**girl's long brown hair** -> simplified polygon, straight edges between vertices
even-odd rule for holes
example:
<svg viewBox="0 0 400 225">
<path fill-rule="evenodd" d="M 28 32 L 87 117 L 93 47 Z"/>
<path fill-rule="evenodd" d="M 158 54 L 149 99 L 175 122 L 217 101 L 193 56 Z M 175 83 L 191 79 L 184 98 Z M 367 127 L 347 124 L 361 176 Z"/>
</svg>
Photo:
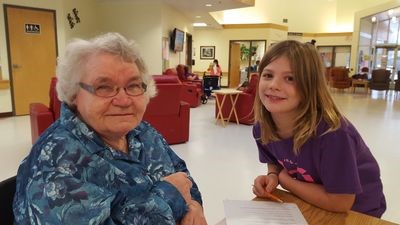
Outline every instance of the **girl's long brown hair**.
<svg viewBox="0 0 400 225">
<path fill-rule="evenodd" d="M 328 124 L 329 128 L 325 133 L 335 130 L 339 128 L 342 116 L 334 103 L 326 85 L 325 70 L 318 52 L 314 45 L 291 40 L 287 40 L 275 44 L 269 48 L 260 63 L 258 72 L 261 74 L 266 66 L 279 57 L 284 56 L 288 58 L 295 81 L 297 91 L 300 96 L 301 101 L 298 107 L 298 114 L 295 120 L 295 124 L 293 132 L 293 150 L 296 154 L 299 153 L 301 146 L 310 138 L 316 135 L 317 127 L 320 121 L 323 120 Z M 262 143 L 266 144 L 272 141 L 281 140 L 277 133 L 277 129 L 269 111 L 263 105 L 258 94 L 255 100 L 255 120 L 260 124 L 261 130 L 261 137 Z"/>
</svg>

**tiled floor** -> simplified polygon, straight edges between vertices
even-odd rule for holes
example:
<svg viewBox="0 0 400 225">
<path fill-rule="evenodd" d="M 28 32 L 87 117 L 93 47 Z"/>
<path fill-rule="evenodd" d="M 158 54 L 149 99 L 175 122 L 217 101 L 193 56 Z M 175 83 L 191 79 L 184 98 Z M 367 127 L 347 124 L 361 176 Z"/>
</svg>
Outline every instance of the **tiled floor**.
<svg viewBox="0 0 400 225">
<path fill-rule="evenodd" d="M 184 159 L 202 191 L 206 216 L 209 224 L 214 224 L 224 217 L 223 204 L 223 199 L 235 199 L 248 200 L 254 197 L 251 191 L 251 185 L 254 177 L 265 172 L 265 165 L 259 164 L 256 147 L 251 134 L 251 126 L 239 125 L 231 123 L 224 127 L 215 124 L 214 113 L 214 99 L 205 104 L 191 110 L 190 139 L 187 143 L 173 146 L 177 153 Z M 399 172 L 400 153 L 398 145 L 400 136 L 400 94 L 396 95 L 390 91 L 386 98 L 383 92 L 379 93 L 374 91 L 366 96 L 360 88 L 355 94 L 337 91 L 333 93 L 335 100 L 344 114 L 350 119 L 357 128 L 380 164 L 381 172 L 388 208 L 382 219 L 400 223 L 400 201 L 398 188 L 400 185 Z M 1 180 L 16 173 L 19 162 L 27 153 L 31 145 L 30 139 L 29 116 L 0 118 L 0 148 L 1 152 L 0 163 L 0 176 Z"/>
</svg>

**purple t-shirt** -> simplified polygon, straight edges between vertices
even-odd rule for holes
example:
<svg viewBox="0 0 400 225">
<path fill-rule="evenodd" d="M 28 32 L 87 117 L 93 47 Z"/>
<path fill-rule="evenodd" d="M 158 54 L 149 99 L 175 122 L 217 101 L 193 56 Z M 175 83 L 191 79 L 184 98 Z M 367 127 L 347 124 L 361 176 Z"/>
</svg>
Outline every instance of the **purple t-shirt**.
<svg viewBox="0 0 400 225">
<path fill-rule="evenodd" d="M 293 151 L 293 139 L 289 138 L 278 141 L 271 142 L 266 145 L 261 144 L 260 124 L 253 125 L 253 135 L 256 141 L 259 152 L 259 160 L 263 163 L 270 163 L 283 166 L 291 176 L 299 180 L 312 183 L 322 184 L 327 192 L 331 193 L 346 194 L 355 194 L 356 198 L 352 208 L 352 210 L 377 217 L 381 217 L 386 208 L 386 204 L 378 164 L 360 135 L 352 124 L 346 120 L 342 120 L 341 126 L 338 130 L 322 135 L 329 127 L 324 121 L 319 124 L 317 131 L 317 136 L 309 139 L 301 148 L 299 154 L 295 155 Z"/>
</svg>

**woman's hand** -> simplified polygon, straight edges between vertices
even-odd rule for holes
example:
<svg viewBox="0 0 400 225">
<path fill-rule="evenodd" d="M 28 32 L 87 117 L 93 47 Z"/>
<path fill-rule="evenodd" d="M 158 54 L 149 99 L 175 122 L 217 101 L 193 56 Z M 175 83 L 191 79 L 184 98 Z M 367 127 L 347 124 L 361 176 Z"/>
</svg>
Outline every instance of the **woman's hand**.
<svg viewBox="0 0 400 225">
<path fill-rule="evenodd" d="M 204 215 L 202 206 L 197 202 L 193 200 L 191 200 L 190 203 L 188 203 L 189 210 L 185 215 L 182 220 L 181 219 L 180 225 L 207 225 L 207 223 Z"/>
<path fill-rule="evenodd" d="M 253 188 L 253 193 L 258 197 L 266 197 L 270 196 L 266 193 L 270 193 L 277 187 L 278 183 L 278 176 L 276 174 L 272 174 L 268 175 L 261 175 L 255 178 Z"/>
<path fill-rule="evenodd" d="M 171 184 L 176 187 L 185 200 L 187 204 L 191 202 L 192 200 L 190 192 L 191 186 L 192 188 L 192 183 L 188 177 L 188 176 L 186 173 L 182 172 L 178 172 L 169 175 L 163 178 L 163 179 Z"/>
</svg>

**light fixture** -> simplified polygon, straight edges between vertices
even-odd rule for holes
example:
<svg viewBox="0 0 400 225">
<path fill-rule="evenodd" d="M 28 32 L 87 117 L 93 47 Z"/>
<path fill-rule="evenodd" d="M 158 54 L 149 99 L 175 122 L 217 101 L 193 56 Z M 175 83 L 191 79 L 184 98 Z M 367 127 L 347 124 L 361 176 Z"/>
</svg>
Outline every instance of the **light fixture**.
<svg viewBox="0 0 400 225">
<path fill-rule="evenodd" d="M 202 17 L 198 15 L 196 16 L 194 17 L 196 18 L 200 18 Z"/>
<path fill-rule="evenodd" d="M 192 24 L 194 25 L 192 26 L 197 27 L 205 27 L 208 25 L 206 23 L 202 22 L 197 22 Z"/>
<path fill-rule="evenodd" d="M 212 7 L 212 4 L 209 4 L 209 3 L 204 6 L 208 7 Z"/>
<path fill-rule="evenodd" d="M 374 15 L 371 19 L 371 20 L 373 23 L 376 22 L 376 17 Z"/>
<path fill-rule="evenodd" d="M 392 16 L 393 12 L 393 9 L 389 9 L 391 10 L 388 10 L 388 15 L 391 16 Z"/>
</svg>

